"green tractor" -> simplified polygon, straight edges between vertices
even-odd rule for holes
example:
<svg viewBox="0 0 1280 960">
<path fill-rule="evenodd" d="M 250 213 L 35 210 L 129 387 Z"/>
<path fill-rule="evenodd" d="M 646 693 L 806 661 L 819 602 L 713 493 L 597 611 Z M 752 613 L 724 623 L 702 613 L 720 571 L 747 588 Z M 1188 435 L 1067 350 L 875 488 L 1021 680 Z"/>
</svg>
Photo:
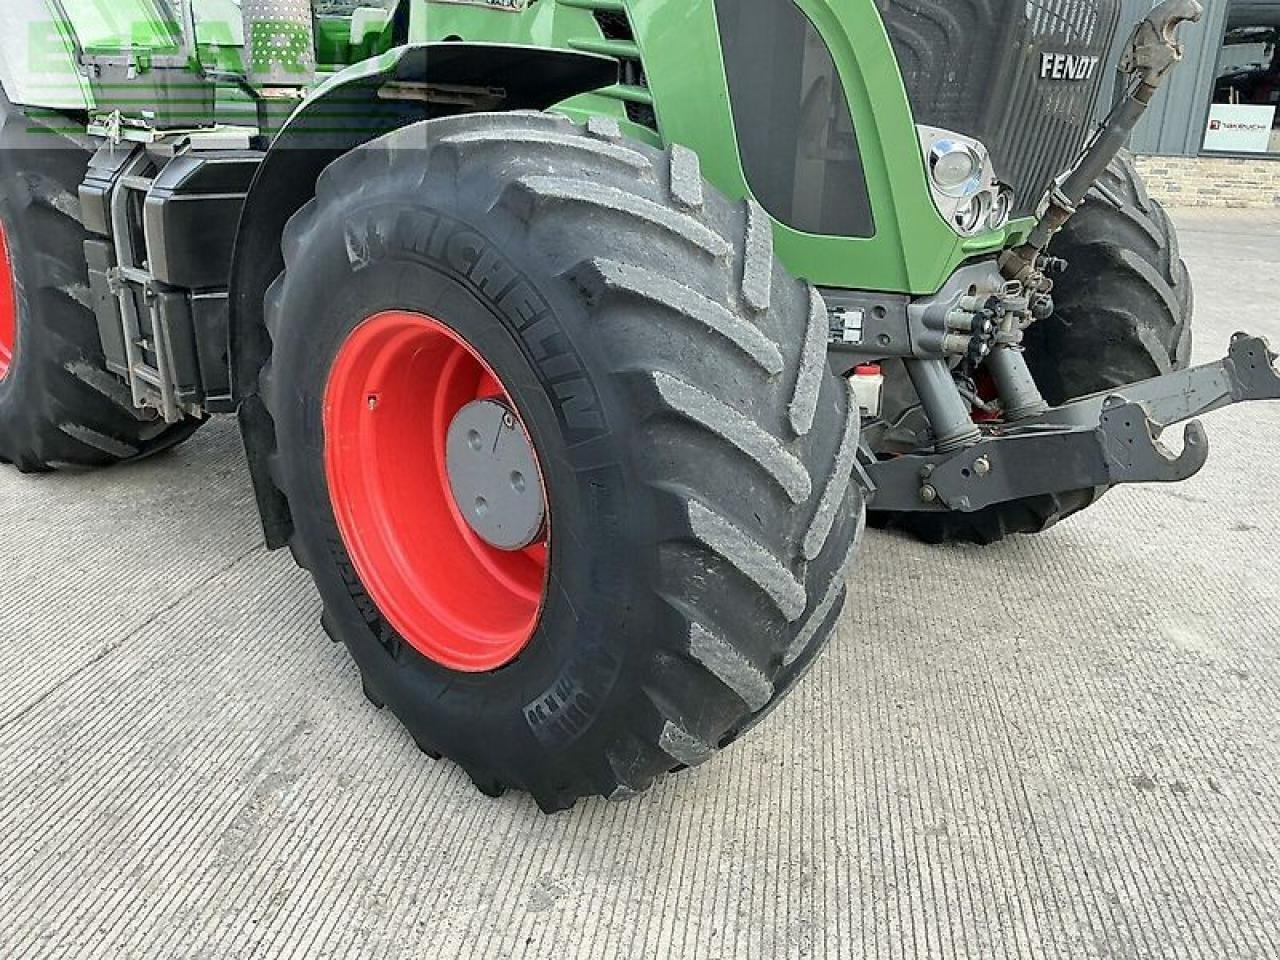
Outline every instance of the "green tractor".
<svg viewBox="0 0 1280 960">
<path fill-rule="evenodd" d="M 1165 0 L 1139 25 L 1121 24 L 1119 0 L 410 0 L 368 5 L 275 0 L 7 0 L 0 64 L 0 456 L 23 471 L 106 466 L 172 449 L 214 414 L 237 414 L 269 547 L 288 546 L 319 587 L 325 630 L 351 651 L 373 704 L 390 707 L 425 753 L 455 759 L 484 793 L 523 788 L 548 812 L 587 796 L 628 797 L 669 771 L 701 763 L 759 721 L 803 674 L 835 629 L 866 521 L 929 539 L 985 542 L 1043 530 L 1120 483 L 1182 480 L 1204 465 L 1208 442 L 1195 416 L 1233 402 L 1280 397 L 1268 344 L 1239 334 L 1223 361 L 1189 370 L 1191 289 L 1168 217 L 1146 194 L 1122 143 L 1179 55 L 1177 28 L 1201 15 L 1196 0 Z M 1103 105 L 1110 53 L 1126 35 L 1113 102 Z M 1160 444 L 1162 429 L 1190 419 L 1180 453 Z"/>
</svg>

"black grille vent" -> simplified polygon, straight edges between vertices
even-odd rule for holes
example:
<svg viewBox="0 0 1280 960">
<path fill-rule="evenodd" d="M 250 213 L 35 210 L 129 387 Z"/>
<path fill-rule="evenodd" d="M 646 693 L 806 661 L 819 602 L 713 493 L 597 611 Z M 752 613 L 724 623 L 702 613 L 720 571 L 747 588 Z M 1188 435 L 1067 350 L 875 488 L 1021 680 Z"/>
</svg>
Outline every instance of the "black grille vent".
<svg viewBox="0 0 1280 960">
<path fill-rule="evenodd" d="M 1018 215 L 1031 213 L 1053 179 L 1074 160 L 1092 128 L 1107 55 L 1119 23 L 1120 0 L 877 0 L 901 67 L 917 122 L 977 137 L 991 149 L 999 174 L 1015 189 Z M 1088 80 L 1042 78 L 1043 53 L 1099 58 Z"/>
<path fill-rule="evenodd" d="M 1039 37 L 1052 37 L 1071 43 L 1090 45 L 1095 41 L 1101 21 L 1098 5 L 1088 0 L 1027 0 L 1026 13 L 1032 35 Z"/>
<path fill-rule="evenodd" d="M 601 10 L 594 13 L 595 18 L 606 39 L 634 41 L 634 37 L 626 14 L 622 12 Z"/>
<path fill-rule="evenodd" d="M 597 23 L 606 39 L 635 45 L 635 36 L 626 12 L 606 10 L 598 10 L 593 12 Z M 620 85 L 647 91 L 648 83 L 637 47 L 637 55 L 620 57 Z M 626 112 L 632 122 L 657 130 L 656 114 L 651 102 L 639 102 L 632 100 L 624 100 Z"/>
<path fill-rule="evenodd" d="M 652 105 L 627 101 L 626 106 L 628 118 L 633 122 L 657 131 L 657 122 L 656 113 Z"/>
</svg>

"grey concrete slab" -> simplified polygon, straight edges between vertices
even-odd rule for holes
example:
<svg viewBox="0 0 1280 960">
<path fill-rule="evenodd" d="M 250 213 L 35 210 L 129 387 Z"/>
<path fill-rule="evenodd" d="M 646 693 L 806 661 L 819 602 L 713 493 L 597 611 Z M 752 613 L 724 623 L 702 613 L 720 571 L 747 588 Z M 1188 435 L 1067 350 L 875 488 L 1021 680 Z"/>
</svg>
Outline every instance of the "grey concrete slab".
<svg viewBox="0 0 1280 960">
<path fill-rule="evenodd" d="M 715 761 L 624 805 L 592 802 L 547 819 L 523 796 L 483 799 L 453 765 L 424 760 L 390 716 L 367 705 L 343 651 L 325 641 L 310 584 L 285 555 L 262 552 L 233 424 L 217 422 L 172 456 L 105 474 L 28 478 L 0 475 L 0 957 L 706 957 L 1280 957 L 1280 406 L 1222 411 L 1208 421 L 1214 453 L 1203 474 L 1183 486 L 1124 489 L 1052 533 L 991 548 L 928 548 L 894 536 L 870 535 L 837 639 L 804 684 L 763 727 Z M 1179 218 L 1200 297 L 1198 358 L 1216 357 L 1241 326 L 1279 339 L 1280 215 L 1200 211 Z"/>
</svg>

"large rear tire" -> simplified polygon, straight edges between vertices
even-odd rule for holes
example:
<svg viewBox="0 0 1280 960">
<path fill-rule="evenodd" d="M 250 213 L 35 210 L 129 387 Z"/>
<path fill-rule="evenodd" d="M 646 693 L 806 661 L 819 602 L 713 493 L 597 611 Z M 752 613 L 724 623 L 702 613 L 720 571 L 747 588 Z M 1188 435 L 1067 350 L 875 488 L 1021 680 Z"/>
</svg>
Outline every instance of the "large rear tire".
<svg viewBox="0 0 1280 960">
<path fill-rule="evenodd" d="M 135 409 L 126 383 L 106 369 L 95 317 L 90 307 L 84 243 L 87 236 L 80 220 L 78 190 L 92 153 L 91 146 L 66 131 L 72 121 L 31 119 L 0 94 L 0 461 L 14 463 L 22 472 L 38 472 L 60 467 L 100 467 L 151 455 L 182 442 L 200 425 L 196 420 L 172 426 Z"/>
<path fill-rule="evenodd" d="M 1127 150 L 1116 158 L 1078 211 L 1054 239 L 1049 252 L 1068 261 L 1069 269 L 1055 289 L 1056 312 L 1027 330 L 1026 360 L 1046 400 L 1053 405 L 1185 368 L 1190 362 L 1193 297 L 1191 280 L 1180 253 L 1175 229 L 1164 208 L 1149 196 Z M 1012 534 L 1042 532 L 1095 503 L 1107 487 L 1023 499 L 971 512 L 909 513 L 871 512 L 870 523 L 881 528 L 900 529 L 932 544 L 953 541 L 993 544 Z"/>
<path fill-rule="evenodd" d="M 352 151 L 323 172 L 315 199 L 291 221 L 283 241 L 286 269 L 266 298 L 273 356 L 260 381 L 278 443 L 270 464 L 295 520 L 291 548 L 319 586 L 326 628 L 356 659 L 369 699 L 392 710 L 425 752 L 455 759 L 486 794 L 521 787 L 549 812 L 589 795 L 620 797 L 644 790 L 663 772 L 702 762 L 769 710 L 805 669 L 834 629 L 864 515 L 862 493 L 852 476 L 860 426 L 845 385 L 826 369 L 827 312 L 814 289 L 788 276 L 773 258 L 768 217 L 755 205 L 730 203 L 703 182 L 696 155 L 679 147 L 665 153 L 622 139 L 616 125 L 596 120 L 585 129 L 545 113 L 455 117 L 395 133 Z M 485 396 L 507 404 L 531 443 L 545 492 L 546 526 L 521 557 L 479 548 L 464 519 L 472 500 L 456 495 L 445 424 Z"/>
</svg>

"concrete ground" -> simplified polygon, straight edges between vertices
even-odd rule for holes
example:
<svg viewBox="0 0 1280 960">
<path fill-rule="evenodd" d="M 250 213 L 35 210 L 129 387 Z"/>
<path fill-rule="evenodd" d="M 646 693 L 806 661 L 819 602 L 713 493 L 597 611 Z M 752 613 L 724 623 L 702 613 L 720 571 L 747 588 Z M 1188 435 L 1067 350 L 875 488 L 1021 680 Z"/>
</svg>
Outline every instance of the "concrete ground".
<svg viewBox="0 0 1280 960">
<path fill-rule="evenodd" d="M 1203 474 L 1182 486 L 1122 490 L 1054 532 L 988 549 L 924 547 L 895 536 L 870 535 L 838 636 L 805 683 L 760 730 L 716 760 L 624 805 L 593 801 L 548 819 L 525 796 L 483 799 L 454 765 L 425 760 L 389 714 L 369 707 L 343 650 L 325 641 L 312 588 L 286 555 L 263 552 L 233 424 L 216 423 L 170 457 L 98 475 L 25 478 L 0 470 L 0 957 L 732 958 L 835 957 L 1278 957 L 1280 946 L 1280 406 L 1251 406 L 1209 418 L 1215 452 Z M 1199 294 L 1198 359 L 1217 357 L 1237 327 L 1280 337 L 1280 215 L 1208 211 L 1179 217 Z"/>
</svg>

